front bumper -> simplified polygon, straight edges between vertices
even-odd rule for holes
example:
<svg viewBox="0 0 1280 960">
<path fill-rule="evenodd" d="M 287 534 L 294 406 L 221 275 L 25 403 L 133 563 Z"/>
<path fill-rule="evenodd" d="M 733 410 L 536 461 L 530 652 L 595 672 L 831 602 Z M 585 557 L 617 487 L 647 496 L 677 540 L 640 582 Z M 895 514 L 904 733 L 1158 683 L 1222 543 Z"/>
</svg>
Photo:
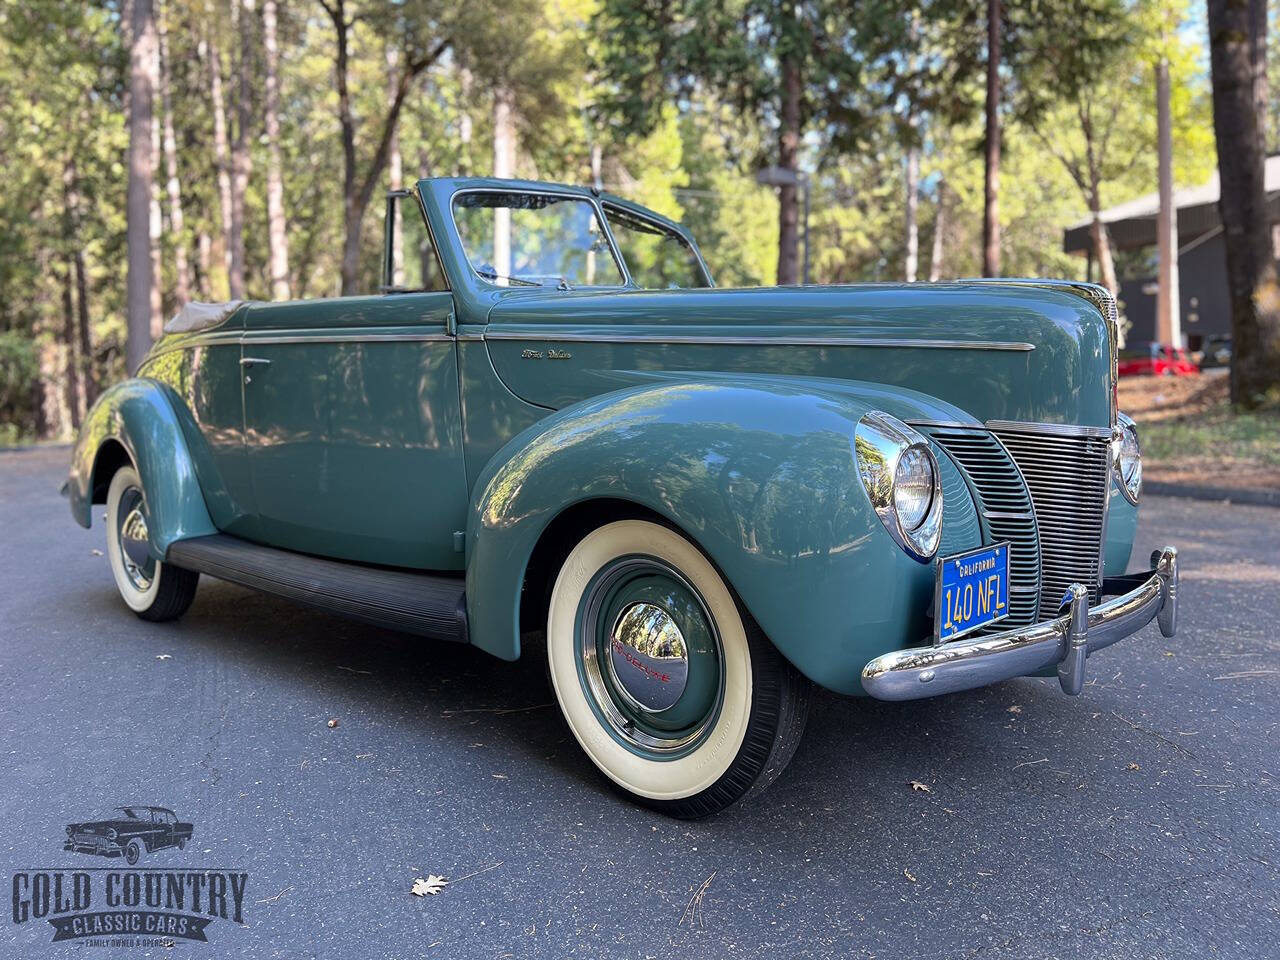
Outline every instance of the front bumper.
<svg viewBox="0 0 1280 960">
<path fill-rule="evenodd" d="M 1079 694 L 1084 682 L 1086 657 L 1134 633 L 1156 618 L 1164 637 L 1174 637 L 1177 623 L 1177 550 L 1171 546 L 1153 552 L 1151 572 L 1105 580 L 1103 594 L 1119 594 L 1090 610 L 1086 587 L 1074 583 L 1063 600 L 1063 616 L 1023 628 L 940 645 L 899 650 L 875 658 L 862 670 L 862 686 L 871 696 L 885 700 L 920 699 L 974 688 L 1056 667 L 1062 690 L 1071 695 Z"/>
</svg>

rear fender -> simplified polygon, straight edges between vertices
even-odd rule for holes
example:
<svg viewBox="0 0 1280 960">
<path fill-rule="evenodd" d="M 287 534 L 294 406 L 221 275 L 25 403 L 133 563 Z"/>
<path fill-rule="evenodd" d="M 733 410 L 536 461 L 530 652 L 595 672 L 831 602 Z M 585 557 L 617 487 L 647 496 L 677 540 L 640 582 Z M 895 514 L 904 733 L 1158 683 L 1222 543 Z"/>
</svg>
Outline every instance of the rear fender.
<svg viewBox="0 0 1280 960">
<path fill-rule="evenodd" d="M 695 541 L 719 568 L 766 634 L 797 668 L 820 684 L 843 693 L 861 693 L 860 670 L 873 657 L 924 637 L 934 588 L 932 564 L 916 562 L 894 543 L 873 510 L 858 477 L 851 440 L 858 420 L 871 409 L 883 410 L 901 418 L 973 423 L 964 412 L 913 391 L 867 383 L 789 378 L 707 378 L 630 388 L 596 397 L 555 413 L 514 438 L 489 463 L 476 484 L 468 530 L 467 597 L 471 642 L 500 657 L 514 660 L 520 653 L 520 600 L 528 562 L 542 534 L 561 511 L 591 500 L 626 501 L 665 519 Z"/>
<path fill-rule="evenodd" d="M 72 516 L 82 527 L 91 527 L 92 504 L 104 503 L 112 474 L 127 456 L 139 473 L 143 485 L 152 555 L 162 561 L 169 545 L 176 540 L 216 533 L 198 483 L 187 444 L 165 387 L 155 380 L 136 378 L 119 383 L 103 393 L 85 419 L 73 452 L 68 488 Z"/>
</svg>

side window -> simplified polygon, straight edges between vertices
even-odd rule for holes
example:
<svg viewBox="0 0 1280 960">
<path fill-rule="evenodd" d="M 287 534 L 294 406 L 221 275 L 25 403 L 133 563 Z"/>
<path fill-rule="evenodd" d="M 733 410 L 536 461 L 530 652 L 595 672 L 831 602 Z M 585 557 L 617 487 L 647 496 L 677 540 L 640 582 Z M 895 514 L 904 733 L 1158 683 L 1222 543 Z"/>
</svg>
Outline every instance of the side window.
<svg viewBox="0 0 1280 960">
<path fill-rule="evenodd" d="M 389 194 L 387 200 L 387 216 L 392 218 L 391 230 L 384 229 L 386 248 L 384 252 L 384 292 L 446 291 L 448 287 L 433 241 L 416 196 L 410 190 Z"/>
<path fill-rule="evenodd" d="M 654 222 L 642 219 L 620 209 L 605 205 L 606 216 L 620 251 L 636 284 L 645 289 L 700 288 L 710 286 L 693 247 L 678 234 Z"/>
</svg>

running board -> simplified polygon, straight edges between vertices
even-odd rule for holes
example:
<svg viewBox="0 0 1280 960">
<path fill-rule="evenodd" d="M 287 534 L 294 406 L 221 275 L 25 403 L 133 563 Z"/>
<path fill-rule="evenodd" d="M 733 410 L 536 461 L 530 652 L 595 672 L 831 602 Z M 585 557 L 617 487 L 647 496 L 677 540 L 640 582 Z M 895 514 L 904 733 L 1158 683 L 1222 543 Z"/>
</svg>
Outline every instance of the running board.
<svg viewBox="0 0 1280 960">
<path fill-rule="evenodd" d="M 169 546 L 164 562 L 377 625 L 442 640 L 468 642 L 464 577 L 372 567 L 356 563 L 327 559 L 264 546 L 224 534 L 217 534 L 176 541 Z"/>
</svg>

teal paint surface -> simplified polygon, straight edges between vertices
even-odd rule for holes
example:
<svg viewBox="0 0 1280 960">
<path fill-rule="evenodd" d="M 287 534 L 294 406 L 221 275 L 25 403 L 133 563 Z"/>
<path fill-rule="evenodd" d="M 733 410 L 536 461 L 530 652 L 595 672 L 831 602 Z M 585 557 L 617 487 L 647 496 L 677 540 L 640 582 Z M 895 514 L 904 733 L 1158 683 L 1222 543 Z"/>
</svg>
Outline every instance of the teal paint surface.
<svg viewBox="0 0 1280 960">
<path fill-rule="evenodd" d="M 966 283 L 960 284 L 718 290 L 590 292 L 516 291 L 493 306 L 486 334 L 493 365 L 508 389 L 530 402 L 556 409 L 608 390 L 644 382 L 654 373 L 722 372 L 813 376 L 850 380 L 869 380 L 925 391 L 966 410 L 976 418 L 1105 426 L 1109 424 L 1108 342 L 1104 322 L 1096 310 L 1082 298 L 1062 291 Z M 1030 350 L 939 348 L 936 343 L 953 340 L 1032 345 Z M 924 341 L 920 347 L 797 342 L 805 340 Z M 569 355 L 559 360 L 544 356 L 550 347 Z M 529 350 L 545 354 L 530 360 Z"/>
<path fill-rule="evenodd" d="M 244 356 L 268 360 L 269 364 L 249 366 L 243 387 L 246 450 L 253 487 L 258 540 L 288 549 L 361 562 L 435 570 L 461 569 L 462 559 L 453 549 L 452 533 L 465 527 L 467 495 L 463 461 L 456 344 L 444 331 L 455 306 L 448 292 L 338 299 L 329 301 L 255 305 L 248 312 L 242 347 Z M 270 342 L 287 335 L 292 342 Z"/>
<path fill-rule="evenodd" d="M 1107 331 L 1093 304 L 1065 290 L 1025 284 L 879 285 L 739 290 L 564 292 L 486 285 L 469 269 L 454 229 L 450 198 L 459 187 L 539 189 L 541 184 L 478 179 L 421 181 L 420 197 L 452 291 L 244 306 L 217 328 L 161 338 L 136 379 L 107 392 L 83 429 L 71 483 L 73 514 L 86 526 L 94 457 L 104 439 L 119 439 L 140 464 L 149 498 L 155 490 L 159 542 L 221 530 L 264 543 L 361 562 L 467 572 L 473 642 L 503 658 L 519 655 L 518 610 L 524 568 L 542 530 L 566 507 L 595 497 L 633 501 L 669 519 L 708 552 L 781 651 L 812 679 L 839 692 L 861 693 L 858 676 L 867 659 L 929 637 L 933 567 L 912 561 L 893 543 L 866 501 L 849 446 L 855 422 L 870 408 L 902 418 L 979 426 L 989 419 L 1104 426 L 1110 422 Z M 937 447 L 944 491 L 943 553 L 975 547 L 983 537 L 970 491 L 946 454 Z M 1129 559 L 1137 511 L 1113 491 L 1106 540 L 1106 572 L 1118 572 Z M 1024 350 L 938 348 L 948 339 L 1030 345 Z M 273 361 L 245 382 L 240 360 L 252 356 Z M 927 341 L 893 347 L 830 342 L 849 339 Z M 465 558 L 454 550 L 453 532 L 468 529 Z M 595 202 L 591 191 L 563 188 Z"/>
<path fill-rule="evenodd" d="M 1104 553 L 1104 577 L 1118 576 L 1126 573 L 1129 564 L 1137 526 L 1139 507 L 1131 503 L 1120 491 L 1117 479 L 1113 478 L 1110 490 Z"/>
<path fill-rule="evenodd" d="M 74 519 L 86 528 L 90 527 L 94 485 L 109 482 L 109 478 L 95 473 L 103 444 L 113 440 L 124 446 L 142 481 L 152 556 L 161 560 L 170 543 L 178 540 L 217 532 L 205 504 L 195 470 L 169 393 L 159 382 L 143 379 L 129 379 L 108 389 L 97 401 L 86 418 L 73 452 L 69 483 L 70 505 Z"/>
<path fill-rule="evenodd" d="M 472 643 L 509 660 L 519 656 L 519 599 L 525 566 L 541 532 L 565 507 L 594 498 L 616 498 L 633 502 L 666 518 L 696 542 L 720 568 L 771 640 L 805 675 L 834 691 L 859 694 L 861 667 L 878 654 L 924 640 L 929 634 L 934 567 L 911 560 L 892 540 L 872 510 L 856 470 L 851 438 L 858 419 L 870 409 L 885 410 L 900 418 L 964 419 L 964 413 L 923 395 L 874 384 L 824 382 L 805 378 L 725 378 L 633 388 L 593 399 L 554 414 L 511 441 L 491 462 L 477 484 L 469 527 L 468 602 Z"/>
<path fill-rule="evenodd" d="M 209 331 L 161 338 L 141 367 L 140 374 L 164 383 L 173 395 L 173 406 L 213 523 L 221 531 L 252 539 L 257 535 L 253 514 L 253 494 L 248 462 L 244 447 L 240 344 L 247 307 L 243 307 L 223 324 Z"/>
</svg>

